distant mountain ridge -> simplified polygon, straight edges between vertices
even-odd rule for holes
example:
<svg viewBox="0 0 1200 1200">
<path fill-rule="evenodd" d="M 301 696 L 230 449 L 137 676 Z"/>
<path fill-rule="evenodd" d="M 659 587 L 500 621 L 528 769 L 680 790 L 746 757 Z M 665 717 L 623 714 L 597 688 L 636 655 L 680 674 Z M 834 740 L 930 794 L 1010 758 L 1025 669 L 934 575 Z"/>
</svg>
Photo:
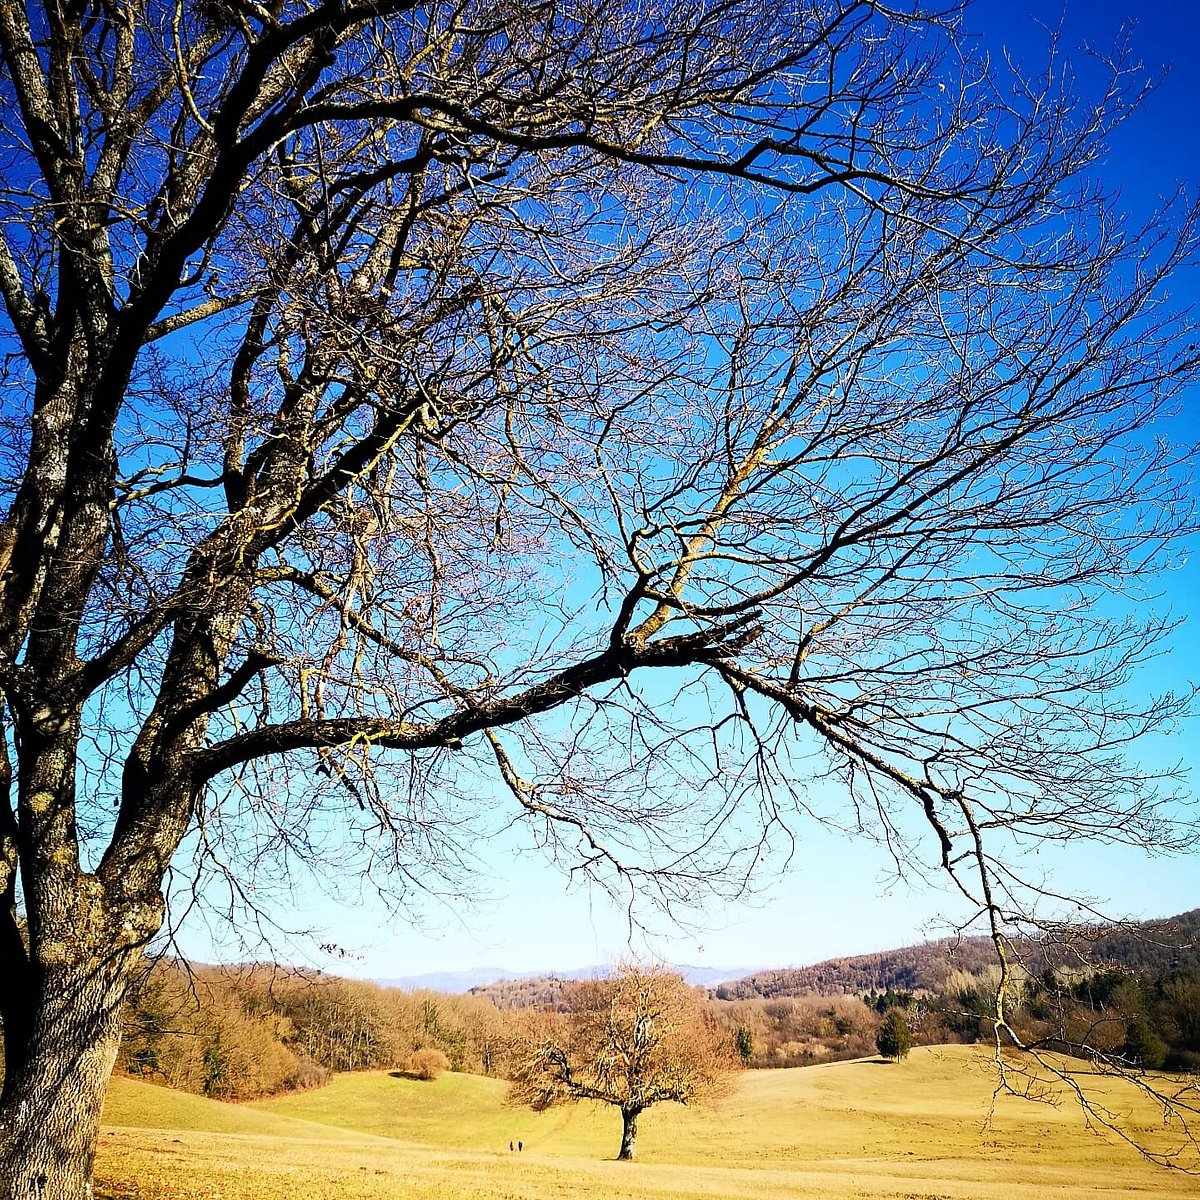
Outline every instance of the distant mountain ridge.
<svg viewBox="0 0 1200 1200">
<path fill-rule="evenodd" d="M 501 967 L 478 967 L 455 971 L 433 972 L 410 976 L 382 978 L 376 978 L 372 981 L 384 987 L 390 987 L 406 990 L 429 990 L 457 994 L 469 992 L 473 988 L 506 979 L 526 977 Z"/>
<path fill-rule="evenodd" d="M 694 985 L 708 987 L 714 998 L 725 1000 L 861 994 L 871 991 L 939 991 L 952 971 L 978 972 L 996 962 L 991 940 L 984 936 L 944 938 L 886 951 L 828 959 L 808 966 L 762 969 L 738 975 L 736 969 L 675 967 Z M 1082 927 L 1074 932 L 1075 946 L 1086 948 L 1088 962 L 1138 971 L 1181 970 L 1200 971 L 1200 908 L 1173 917 L 1101 927 Z M 507 972 L 500 968 L 478 968 L 468 971 L 379 980 L 383 985 L 470 993 L 490 998 L 501 1008 L 556 1005 L 570 981 L 606 975 L 608 967 L 598 966 L 559 972 Z M 1032 970 L 1079 960 L 1066 945 L 1028 942 L 1022 948 Z"/>
<path fill-rule="evenodd" d="M 611 970 L 610 966 L 597 964 L 563 971 L 546 971 L 518 972 L 502 967 L 479 967 L 458 971 L 434 972 L 411 976 L 373 979 L 382 986 L 411 990 L 431 990 L 455 994 L 489 992 L 493 985 L 501 984 L 542 983 L 549 981 L 569 982 L 606 976 Z M 707 987 L 743 976 L 756 969 L 744 966 L 708 968 L 674 964 L 670 969 L 677 971 L 693 985 Z"/>
</svg>

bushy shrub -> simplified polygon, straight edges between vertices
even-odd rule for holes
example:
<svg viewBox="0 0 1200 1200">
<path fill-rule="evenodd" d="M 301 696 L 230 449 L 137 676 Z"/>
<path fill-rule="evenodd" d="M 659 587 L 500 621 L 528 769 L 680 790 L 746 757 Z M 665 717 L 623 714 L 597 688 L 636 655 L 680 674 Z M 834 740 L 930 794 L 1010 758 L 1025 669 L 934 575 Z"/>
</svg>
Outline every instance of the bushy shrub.
<svg viewBox="0 0 1200 1200">
<path fill-rule="evenodd" d="M 1167 1058 L 1164 1064 L 1165 1068 L 1171 1071 L 1183 1073 L 1200 1074 L 1200 1052 L 1188 1050 L 1174 1050 Z"/>
<path fill-rule="evenodd" d="M 405 1061 L 404 1070 L 409 1075 L 422 1080 L 434 1080 L 451 1066 L 450 1058 L 442 1051 L 434 1048 L 424 1048 L 413 1052 Z"/>
<path fill-rule="evenodd" d="M 289 1079 L 284 1081 L 284 1087 L 290 1090 L 305 1090 L 322 1086 L 328 1082 L 332 1073 L 326 1068 L 303 1056 L 297 1056 L 297 1065 L 294 1075 Z"/>
</svg>

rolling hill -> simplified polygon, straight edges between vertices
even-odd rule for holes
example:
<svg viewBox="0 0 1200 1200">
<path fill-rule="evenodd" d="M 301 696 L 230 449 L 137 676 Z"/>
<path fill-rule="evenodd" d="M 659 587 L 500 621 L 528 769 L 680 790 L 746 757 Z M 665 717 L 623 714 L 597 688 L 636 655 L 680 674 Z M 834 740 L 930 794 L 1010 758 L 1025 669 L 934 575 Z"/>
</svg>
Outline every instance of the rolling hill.
<svg viewBox="0 0 1200 1200">
<path fill-rule="evenodd" d="M 790 1200 L 1034 1200 L 1051 1195 L 1060 1200 L 1165 1200 L 1194 1195 L 1195 1178 L 1151 1166 L 1126 1144 L 1085 1133 L 1081 1110 L 1069 1101 L 1058 1106 L 1005 1097 L 993 1100 L 996 1073 L 983 1047 L 919 1048 L 901 1065 L 865 1060 L 804 1069 L 741 1073 L 729 1095 L 710 1107 L 654 1106 L 643 1117 L 637 1164 L 615 1163 L 620 1116 L 610 1108 L 583 1105 L 537 1113 L 507 1106 L 502 1082 L 453 1073 L 428 1084 L 375 1071 L 340 1076 L 327 1088 L 245 1105 L 218 1104 L 119 1079 L 113 1080 L 97 1164 L 96 1200 L 429 1200 L 542 1200 L 549 1195 L 577 1200 L 759 1200 L 764 1195 Z M 1128 1132 L 1164 1148 L 1170 1135 L 1155 1109 L 1131 1091 L 1118 1097 L 1114 1080 L 1095 1081 L 1096 1096 L 1126 1114 Z M 508 1151 L 509 1140 L 524 1142 L 521 1154 Z"/>
</svg>

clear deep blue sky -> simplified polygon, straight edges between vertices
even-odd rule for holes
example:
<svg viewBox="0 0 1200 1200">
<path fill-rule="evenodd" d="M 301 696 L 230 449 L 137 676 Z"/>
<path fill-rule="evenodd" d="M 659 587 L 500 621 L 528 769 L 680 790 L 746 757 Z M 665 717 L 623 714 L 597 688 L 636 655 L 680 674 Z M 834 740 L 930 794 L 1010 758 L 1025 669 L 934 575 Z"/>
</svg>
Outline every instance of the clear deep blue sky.
<svg viewBox="0 0 1200 1200">
<path fill-rule="evenodd" d="M 710 966 L 782 965 L 895 946 L 946 931 L 939 917 L 962 915 L 949 894 L 919 880 L 909 884 L 892 880 L 883 852 L 812 827 L 787 873 L 763 876 L 755 902 L 694 915 L 701 932 L 661 930 L 658 936 L 629 943 L 625 915 L 596 893 L 568 888 L 564 876 L 546 864 L 513 831 L 500 833 L 482 853 L 484 868 L 475 907 L 429 905 L 421 926 L 389 920 L 381 907 L 350 889 L 336 902 L 304 887 L 286 919 L 292 926 L 322 928 L 353 956 L 339 960 L 310 955 L 307 960 L 345 974 L 385 977 L 498 964 L 514 970 L 566 969 L 648 952 L 676 963 Z M 1109 47 L 1122 23 L 1136 19 L 1132 43 L 1149 73 L 1170 69 L 1159 90 L 1114 138 L 1103 177 L 1121 190 L 1121 203 L 1132 212 L 1144 212 L 1182 181 L 1200 185 L 1200 3 L 1170 0 L 1136 6 L 1129 0 L 1072 0 L 1067 6 L 1023 0 L 982 0 L 968 13 L 968 24 L 997 52 L 1003 47 L 1032 66 L 1042 59 L 1047 38 L 1041 25 L 1063 25 L 1063 45 L 1074 53 L 1084 42 Z M 1043 851 L 1035 863 L 1066 893 L 1095 897 L 1117 916 L 1166 915 L 1200 906 L 1200 852 L 1179 859 L 1152 858 L 1130 851 L 1089 849 Z M 1148 685 L 1171 686 L 1200 678 L 1200 614 L 1147 676 Z M 1200 608 L 1200 549 L 1197 543 L 1185 564 L 1156 581 L 1163 602 L 1183 616 Z M 1200 762 L 1200 719 L 1146 749 L 1153 762 Z M 211 941 L 201 926 L 182 939 L 182 949 L 200 958 L 241 957 L 240 949 L 223 940 Z M 1186 440 L 1200 440 L 1200 393 L 1188 397 L 1176 433 Z M 1200 271 L 1180 280 L 1177 293 L 1200 299 Z M 300 961 L 304 943 L 275 943 L 278 956 Z"/>
</svg>

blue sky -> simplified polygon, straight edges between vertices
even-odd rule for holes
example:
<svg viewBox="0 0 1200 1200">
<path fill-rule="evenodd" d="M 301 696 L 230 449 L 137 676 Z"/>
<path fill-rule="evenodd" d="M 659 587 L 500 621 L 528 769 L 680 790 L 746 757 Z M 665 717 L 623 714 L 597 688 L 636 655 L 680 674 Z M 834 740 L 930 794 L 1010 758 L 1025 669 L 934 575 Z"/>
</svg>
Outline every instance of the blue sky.
<svg viewBox="0 0 1200 1200">
<path fill-rule="evenodd" d="M 288 925 L 326 931 L 314 941 L 334 942 L 349 952 L 346 958 L 304 954 L 305 942 L 274 944 L 279 957 L 309 961 L 344 974 L 385 977 L 495 964 L 517 970 L 564 969 L 648 953 L 679 964 L 732 967 L 810 962 L 833 955 L 881 949 L 946 932 L 945 920 L 962 915 L 952 896 L 928 880 L 897 881 L 882 849 L 811 826 L 787 871 L 765 871 L 754 900 L 691 915 L 697 929 L 675 929 L 660 921 L 653 936 L 630 939 L 625 913 L 596 892 L 569 886 L 564 875 L 537 856 L 517 829 L 499 829 L 485 847 L 477 847 L 481 868 L 473 905 L 429 903 L 419 923 L 393 918 L 350 882 L 336 898 L 303 881 L 285 908 Z M 1171 68 L 1160 88 L 1116 136 L 1102 171 L 1105 182 L 1120 189 L 1119 205 L 1143 213 L 1181 182 L 1200 183 L 1200 5 L 1169 0 L 1141 7 L 1133 33 L 1133 48 L 1151 74 Z M 1200 848 L 1183 858 L 1163 859 L 1121 849 L 1047 848 L 1028 862 L 1066 893 L 1094 898 L 1115 915 L 1138 917 L 1169 914 L 1200 906 Z M 1017 59 L 1036 65 L 1046 45 L 1045 25 L 1063 25 L 1062 45 L 1075 53 L 1083 42 L 1107 47 L 1132 14 L 1128 0 L 1033 4 L 1026 0 L 980 0 L 966 20 L 994 53 L 1005 47 Z M 1200 677 L 1199 638 L 1193 621 L 1146 675 L 1147 686 L 1170 687 Z M 1200 608 L 1200 550 L 1199 543 L 1184 563 L 1155 582 L 1163 603 L 1183 616 Z M 1146 748 L 1148 762 L 1196 761 L 1189 744 L 1200 744 L 1200 720 Z M 197 927 L 181 940 L 182 949 L 198 958 L 241 957 L 239 949 Z M 1200 395 L 1192 394 L 1175 433 L 1184 440 L 1200 439 Z M 1179 281 L 1179 295 L 1200 297 L 1200 271 Z"/>
</svg>

